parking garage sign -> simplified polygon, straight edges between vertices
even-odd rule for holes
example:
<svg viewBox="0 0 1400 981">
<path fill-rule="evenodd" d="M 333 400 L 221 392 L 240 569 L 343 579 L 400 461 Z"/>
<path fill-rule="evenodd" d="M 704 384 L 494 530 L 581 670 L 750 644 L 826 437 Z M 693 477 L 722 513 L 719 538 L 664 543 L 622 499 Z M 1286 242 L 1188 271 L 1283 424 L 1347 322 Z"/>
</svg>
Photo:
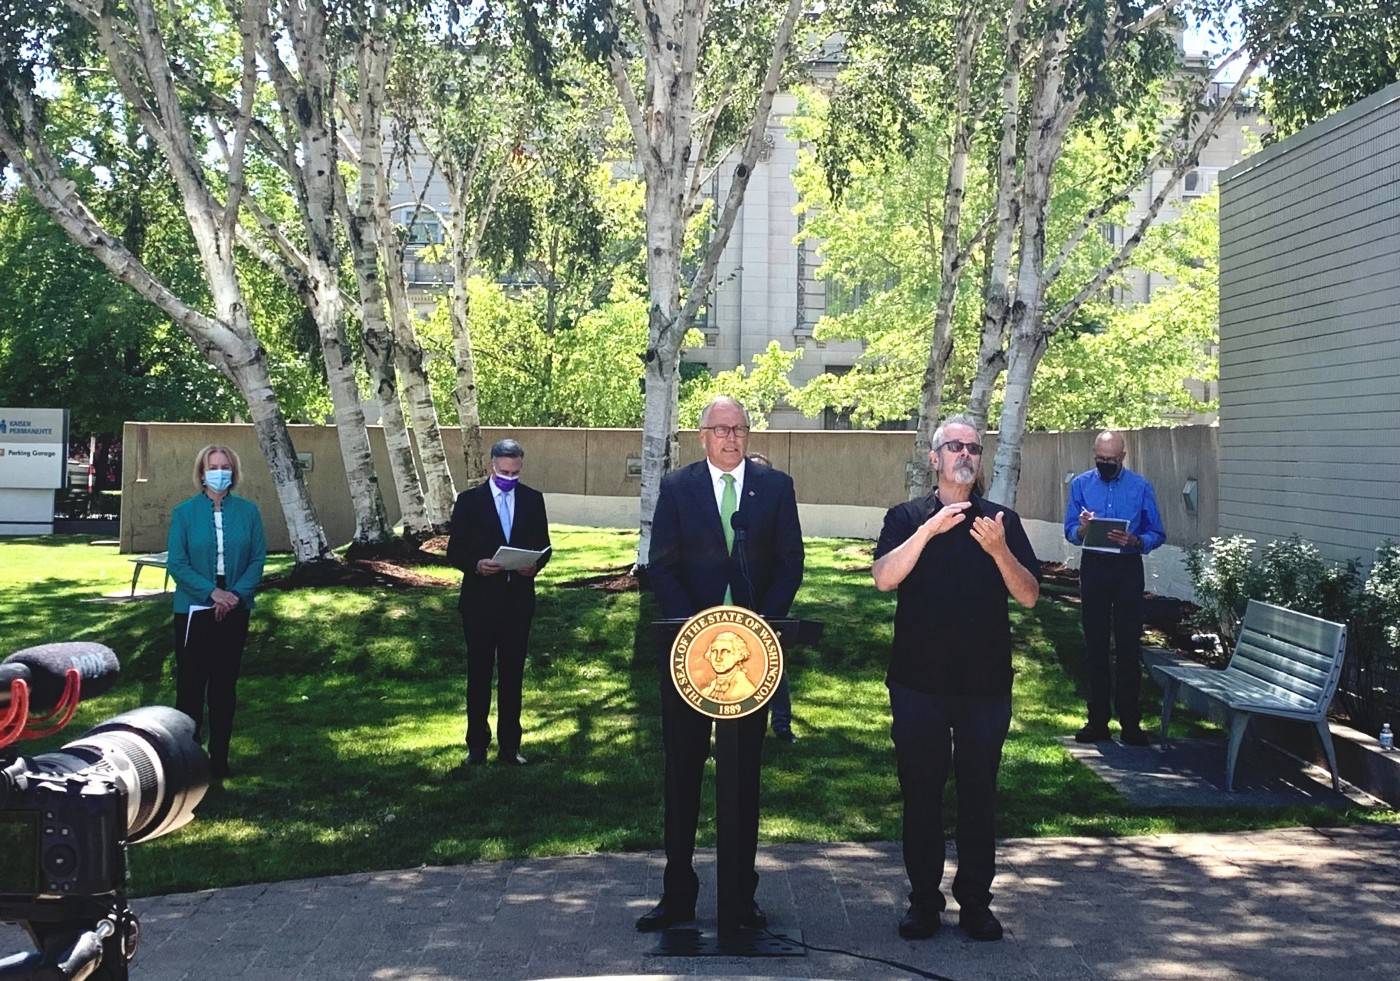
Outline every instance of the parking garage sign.
<svg viewBox="0 0 1400 981">
<path fill-rule="evenodd" d="M 59 489 L 65 485 L 68 432 L 68 409 L 54 409 L 0 407 L 0 488 L 19 489 Z"/>
</svg>

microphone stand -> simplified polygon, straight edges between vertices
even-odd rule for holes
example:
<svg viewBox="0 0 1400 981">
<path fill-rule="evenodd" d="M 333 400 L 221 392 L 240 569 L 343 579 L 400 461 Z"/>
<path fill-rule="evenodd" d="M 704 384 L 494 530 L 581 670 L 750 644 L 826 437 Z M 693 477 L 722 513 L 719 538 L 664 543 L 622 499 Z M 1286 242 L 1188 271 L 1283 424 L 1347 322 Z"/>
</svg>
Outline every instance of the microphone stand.
<svg viewBox="0 0 1400 981">
<path fill-rule="evenodd" d="M 734 553 L 737 559 L 740 572 L 747 590 L 747 598 L 751 608 L 756 600 L 747 557 L 747 520 L 740 510 L 730 516 L 730 524 L 735 533 L 734 542 Z"/>
</svg>

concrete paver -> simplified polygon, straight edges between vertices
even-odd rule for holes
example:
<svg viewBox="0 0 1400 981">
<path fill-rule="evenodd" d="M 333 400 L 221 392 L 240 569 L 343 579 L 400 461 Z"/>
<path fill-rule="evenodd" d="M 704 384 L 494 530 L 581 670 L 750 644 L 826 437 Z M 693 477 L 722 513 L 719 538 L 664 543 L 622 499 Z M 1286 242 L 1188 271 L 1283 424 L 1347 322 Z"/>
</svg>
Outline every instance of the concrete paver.
<svg viewBox="0 0 1400 981">
<path fill-rule="evenodd" d="M 904 942 L 895 931 L 907 890 L 897 843 L 782 844 L 759 849 L 759 899 L 776 926 L 800 929 L 813 949 L 805 957 L 782 959 L 656 957 L 656 937 L 635 933 L 631 922 L 654 902 L 664 858 L 659 853 L 583 856 L 338 876 L 137 900 L 145 937 L 131 975 L 152 981 L 373 979 L 379 981 L 582 977 L 600 975 L 849 978 L 1115 979 L 1120 978 L 1367 978 L 1393 976 L 1400 949 L 1400 826 L 1370 826 L 1207 835 L 1168 835 L 1118 839 L 1064 838 L 1002 841 L 994 905 L 1008 932 L 1002 944 L 978 944 L 957 931 L 955 904 L 944 915 L 944 930 L 926 942 Z M 713 921 L 714 852 L 702 851 L 696 856 L 702 887 L 699 916 Z M 0 926 L 0 951 L 27 948 L 18 930 Z M 956 869 L 955 848 L 949 843 L 948 884 Z"/>
</svg>

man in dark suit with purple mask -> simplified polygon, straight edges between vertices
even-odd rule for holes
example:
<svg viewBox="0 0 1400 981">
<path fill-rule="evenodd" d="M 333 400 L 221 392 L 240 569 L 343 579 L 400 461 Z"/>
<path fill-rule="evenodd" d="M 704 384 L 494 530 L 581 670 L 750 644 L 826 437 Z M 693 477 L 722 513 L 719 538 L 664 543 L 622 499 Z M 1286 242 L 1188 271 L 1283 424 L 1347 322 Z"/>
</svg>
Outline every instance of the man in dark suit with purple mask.
<svg viewBox="0 0 1400 981">
<path fill-rule="evenodd" d="M 467 764 L 485 764 L 492 733 L 489 723 L 493 669 L 498 675 L 497 761 L 507 765 L 526 765 L 527 759 L 520 753 L 522 734 L 520 718 L 525 660 L 535 605 L 535 576 L 544 564 L 509 572 L 493 559 L 501 545 L 539 551 L 551 546 L 543 494 L 519 481 L 526 451 L 515 439 L 501 439 L 491 448 L 491 473 L 486 481 L 458 495 L 453 512 L 447 555 L 450 563 L 464 572 L 459 604 L 467 650 Z"/>
</svg>

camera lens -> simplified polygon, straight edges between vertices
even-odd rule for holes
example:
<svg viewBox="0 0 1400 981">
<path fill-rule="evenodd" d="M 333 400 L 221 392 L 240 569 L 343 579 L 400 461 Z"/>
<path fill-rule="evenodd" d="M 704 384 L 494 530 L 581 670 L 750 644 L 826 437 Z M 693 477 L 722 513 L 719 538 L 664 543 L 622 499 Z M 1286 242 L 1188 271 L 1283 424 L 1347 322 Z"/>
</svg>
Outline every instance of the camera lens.
<svg viewBox="0 0 1400 981">
<path fill-rule="evenodd" d="M 208 758 L 194 738 L 194 721 L 182 712 L 168 706 L 147 706 L 122 714 L 102 723 L 56 752 L 33 757 L 28 763 L 34 772 L 59 775 L 87 773 L 113 778 L 123 785 L 127 793 L 128 843 L 134 843 L 172 832 L 190 821 L 209 784 Z"/>
</svg>

